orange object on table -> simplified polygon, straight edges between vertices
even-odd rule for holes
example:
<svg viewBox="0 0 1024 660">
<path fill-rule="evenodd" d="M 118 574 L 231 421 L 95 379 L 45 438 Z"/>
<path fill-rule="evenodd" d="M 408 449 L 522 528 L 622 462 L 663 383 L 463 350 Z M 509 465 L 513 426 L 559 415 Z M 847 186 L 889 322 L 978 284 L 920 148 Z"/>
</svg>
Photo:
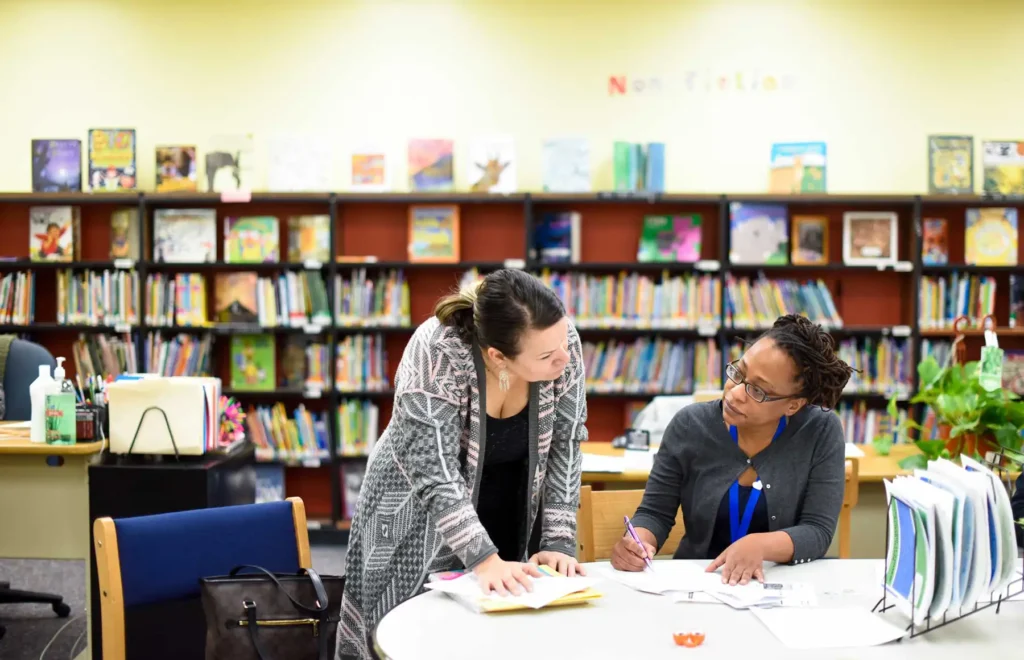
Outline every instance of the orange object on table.
<svg viewBox="0 0 1024 660">
<path fill-rule="evenodd" d="M 701 632 L 678 632 L 673 634 L 673 638 L 676 644 L 677 645 L 692 648 L 700 646 L 705 640 L 705 633 Z"/>
</svg>

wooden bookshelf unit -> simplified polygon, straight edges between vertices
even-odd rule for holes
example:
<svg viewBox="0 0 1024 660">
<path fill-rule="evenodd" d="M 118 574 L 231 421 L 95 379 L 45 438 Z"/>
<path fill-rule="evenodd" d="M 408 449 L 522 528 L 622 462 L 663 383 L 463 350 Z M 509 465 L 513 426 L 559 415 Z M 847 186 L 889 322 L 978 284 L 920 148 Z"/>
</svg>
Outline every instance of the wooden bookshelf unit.
<svg viewBox="0 0 1024 660">
<path fill-rule="evenodd" d="M 69 376 L 74 377 L 70 350 L 79 333 L 129 331 L 141 362 L 147 327 L 143 309 L 139 323 L 128 328 L 57 324 L 54 274 L 59 270 L 135 268 L 142 283 L 151 272 L 194 272 L 210 274 L 229 271 L 275 272 L 313 268 L 323 273 L 333 313 L 335 276 L 363 268 L 370 274 L 400 269 L 409 285 L 411 325 L 403 327 L 345 327 L 334 323 L 321 328 L 262 328 L 258 332 L 279 335 L 299 333 L 329 346 L 329 387 L 319 394 L 297 389 L 280 389 L 270 392 L 227 392 L 246 405 L 283 402 L 290 412 L 299 403 L 316 412 L 328 411 L 331 458 L 317 462 L 288 462 L 285 471 L 286 495 L 303 497 L 314 535 L 332 539 L 348 536 L 340 465 L 365 457 L 340 457 L 336 410 L 344 399 L 370 399 L 380 408 L 379 430 L 384 430 L 392 408 L 393 390 L 340 392 L 333 388 L 336 347 L 348 334 L 381 334 L 386 348 L 389 389 L 410 333 L 430 315 L 437 298 L 457 287 L 464 272 L 474 268 L 483 273 L 502 267 L 524 268 L 528 271 L 616 275 L 635 271 L 657 279 L 661 273 L 709 275 L 724 284 L 726 278 L 763 277 L 825 283 L 843 323 L 832 331 L 836 339 L 897 337 L 909 340 L 915 364 L 923 338 L 953 339 L 953 332 L 919 327 L 921 277 L 958 271 L 998 277 L 996 314 L 1003 346 L 1024 348 L 1024 328 L 1006 329 L 1009 309 L 1008 276 L 1024 274 L 1024 267 L 984 268 L 964 266 L 963 231 L 965 209 L 976 206 L 1024 206 L 1024 199 L 1010 202 L 971 196 L 948 198 L 907 195 L 627 195 L 611 193 L 579 194 L 430 194 L 254 193 L 248 202 L 229 203 L 216 194 L 0 194 L 0 230 L 7 239 L 0 248 L 0 276 L 16 270 L 36 272 L 34 321 L 29 325 L 3 325 L 0 331 L 22 334 L 46 346 L 54 355 L 68 357 Z M 218 223 L 218 259 L 223 259 L 222 219 L 233 216 L 327 215 L 331 220 L 331 259 L 324 263 L 227 264 L 223 263 L 176 264 L 156 263 L 149 255 L 154 210 L 170 208 L 216 208 Z M 829 263 L 821 265 L 735 265 L 729 263 L 730 205 L 736 201 L 786 203 L 790 213 L 827 217 Z M 843 214 L 848 211 L 884 211 L 897 213 L 899 237 L 898 263 L 882 268 L 842 264 Z M 458 205 L 460 217 L 460 257 L 457 264 L 411 263 L 407 255 L 409 208 L 418 204 Z M 700 261 L 692 263 L 637 263 L 637 248 L 645 215 L 700 214 L 703 223 Z M 48 205 L 81 207 L 80 259 L 70 263 L 28 262 L 29 207 Z M 731 327 L 725 303 L 714 327 L 655 329 L 639 327 L 579 327 L 585 343 L 659 336 L 673 340 L 713 339 L 721 350 L 720 371 L 737 342 L 756 337 L 762 329 Z M 540 264 L 533 249 L 534 228 L 542 213 L 566 211 L 580 213 L 580 255 L 577 263 Z M 607 442 L 624 430 L 627 408 L 651 398 L 656 392 L 603 391 L 592 394 L 588 422 L 591 442 Z M 110 257 L 110 215 L 116 208 L 135 207 L 143 221 L 137 262 L 115 264 Z M 920 222 L 924 216 L 948 219 L 950 265 L 922 266 Z M 212 328 L 173 328 L 173 332 L 214 335 L 213 374 L 230 383 L 230 329 Z M 847 397 L 880 409 L 885 403 L 885 392 L 862 392 Z M 978 358 L 980 331 L 969 331 L 969 357 Z M 281 261 L 288 259 L 285 222 L 281 222 Z M 213 320 L 213 287 L 207 281 L 208 317 Z"/>
</svg>

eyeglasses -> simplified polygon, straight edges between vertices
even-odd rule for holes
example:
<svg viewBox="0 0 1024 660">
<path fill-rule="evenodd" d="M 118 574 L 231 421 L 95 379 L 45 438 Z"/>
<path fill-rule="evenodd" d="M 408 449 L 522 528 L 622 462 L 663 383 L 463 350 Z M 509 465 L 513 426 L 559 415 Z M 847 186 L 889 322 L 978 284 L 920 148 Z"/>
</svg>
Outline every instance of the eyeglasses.
<svg viewBox="0 0 1024 660">
<path fill-rule="evenodd" d="M 737 385 L 744 385 L 746 393 L 750 398 L 759 403 L 769 402 L 783 400 L 793 398 L 800 395 L 796 394 L 783 396 L 771 396 L 758 386 L 745 381 L 743 375 L 734 363 L 729 363 L 726 367 L 726 377 Z"/>
</svg>

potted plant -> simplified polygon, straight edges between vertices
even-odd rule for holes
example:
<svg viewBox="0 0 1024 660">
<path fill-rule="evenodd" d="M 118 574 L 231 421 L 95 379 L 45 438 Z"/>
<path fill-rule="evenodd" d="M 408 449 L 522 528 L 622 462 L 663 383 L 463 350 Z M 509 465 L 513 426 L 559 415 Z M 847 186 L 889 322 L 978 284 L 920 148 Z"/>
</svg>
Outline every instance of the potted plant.
<svg viewBox="0 0 1024 660">
<path fill-rule="evenodd" d="M 958 457 L 962 452 L 977 456 L 984 451 L 1004 448 L 1019 452 L 1022 444 L 1021 432 L 1024 427 L 1024 403 L 1017 394 L 1000 389 L 986 391 L 978 381 L 979 362 L 942 366 L 932 357 L 928 357 L 918 365 L 919 390 L 909 401 L 914 404 L 922 403 L 931 408 L 940 427 L 940 440 L 918 439 L 913 441 L 922 453 L 903 458 L 899 464 L 902 469 L 925 467 L 928 461 L 941 457 Z M 893 398 L 889 401 L 888 412 L 895 425 L 895 434 L 874 438 L 873 444 L 880 455 L 887 455 L 894 435 L 900 442 L 909 440 L 911 430 L 921 434 L 922 426 L 910 418 L 898 422 L 897 400 Z"/>
</svg>

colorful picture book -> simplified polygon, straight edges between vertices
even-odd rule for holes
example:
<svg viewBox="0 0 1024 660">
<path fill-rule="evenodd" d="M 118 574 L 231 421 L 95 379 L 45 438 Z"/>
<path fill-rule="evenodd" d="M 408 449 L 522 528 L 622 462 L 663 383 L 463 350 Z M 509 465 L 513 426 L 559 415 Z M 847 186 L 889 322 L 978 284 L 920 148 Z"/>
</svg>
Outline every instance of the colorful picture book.
<svg viewBox="0 0 1024 660">
<path fill-rule="evenodd" d="M 702 241 L 702 217 L 698 214 L 686 215 L 649 215 L 644 218 L 636 261 L 643 262 L 669 262 L 692 263 L 700 260 Z"/>
<path fill-rule="evenodd" d="M 254 391 L 273 391 L 276 386 L 276 366 L 275 337 L 271 335 L 233 335 L 231 339 L 231 389 Z"/>
<path fill-rule="evenodd" d="M 897 214 L 890 212 L 845 212 L 843 218 L 844 225 L 843 238 L 843 262 L 848 265 L 863 265 L 874 266 L 891 264 L 897 262 L 898 234 Z"/>
<path fill-rule="evenodd" d="M 928 138 L 928 190 L 930 194 L 973 194 L 973 140 L 972 136 L 935 135 Z"/>
<path fill-rule="evenodd" d="M 114 210 L 111 215 L 111 240 L 110 259 L 126 259 L 138 260 L 140 256 L 140 225 L 138 215 L 138 209 L 132 208 Z"/>
<path fill-rule="evenodd" d="M 275 263 L 280 260 L 279 239 L 279 219 L 271 216 L 253 216 L 251 217 L 229 217 L 224 219 L 224 262 L 233 264 L 256 263 Z"/>
<path fill-rule="evenodd" d="M 153 256 L 155 261 L 173 263 L 217 262 L 217 244 L 216 209 L 158 209 L 154 212 L 153 231 Z"/>
<path fill-rule="evenodd" d="M 456 263 L 460 260 L 460 226 L 458 205 L 414 205 L 409 207 L 409 226 L 408 259 L 413 262 Z"/>
<path fill-rule="evenodd" d="M 800 142 L 798 143 L 777 143 L 772 145 L 769 184 L 769 192 L 785 194 L 800 193 L 824 193 L 827 189 L 826 175 L 827 157 L 827 147 L 825 142 Z"/>
<path fill-rule="evenodd" d="M 32 161 L 32 191 L 45 193 L 68 192 L 78 192 L 82 190 L 82 141 L 75 139 L 35 139 L 31 141 Z"/>
<path fill-rule="evenodd" d="M 454 190 L 454 162 L 453 153 L 454 145 L 452 140 L 444 139 L 412 139 L 408 144 L 408 161 L 409 187 L 411 191 L 422 192 L 450 191 Z"/>
<path fill-rule="evenodd" d="M 1024 195 L 1024 141 L 982 141 L 983 192 L 990 194 L 1003 195 Z"/>
<path fill-rule="evenodd" d="M 356 149 L 352 152 L 350 160 L 351 172 L 350 184 L 353 191 L 380 192 L 387 190 L 390 186 L 388 167 L 388 157 L 385 149 L 378 146 L 364 146 Z"/>
<path fill-rule="evenodd" d="M 330 217 L 326 215 L 309 215 L 307 216 L 293 216 L 288 219 L 288 261 L 292 263 L 303 263 L 309 261 L 315 261 L 323 264 L 330 260 Z"/>
<path fill-rule="evenodd" d="M 90 191 L 96 192 L 135 189 L 137 185 L 136 135 L 135 129 L 90 129 L 88 136 L 88 174 Z"/>
<path fill-rule="evenodd" d="M 1018 264 L 1018 210 L 1014 207 L 987 207 L 985 208 L 968 208 L 966 214 L 965 241 L 965 263 L 970 265 L 991 266 L 1012 266 Z"/>
<path fill-rule="evenodd" d="M 789 257 L 789 226 L 787 205 L 781 204 L 752 204 L 733 201 L 730 206 L 730 261 L 735 264 L 756 265 L 786 265 Z"/>
<path fill-rule="evenodd" d="M 538 260 L 543 264 L 576 263 L 580 262 L 581 242 L 581 213 L 569 211 L 570 212 L 544 212 L 534 226 L 534 244 Z"/>
<path fill-rule="evenodd" d="M 590 142 L 584 138 L 565 137 L 546 140 L 543 144 L 542 158 L 543 180 L 543 191 L 548 192 L 575 193 L 589 192 L 591 188 L 590 157 Z"/>
<path fill-rule="evenodd" d="M 828 221 L 827 217 L 819 216 L 794 215 L 792 219 L 792 236 L 793 234 L 791 262 L 796 265 L 820 265 L 829 263 L 829 242 Z"/>
<path fill-rule="evenodd" d="M 949 258 L 948 235 L 948 221 L 943 218 L 924 218 L 922 224 L 922 265 L 947 265 Z"/>
<path fill-rule="evenodd" d="M 197 162 L 195 146 L 157 146 L 156 151 L 156 192 L 197 192 Z"/>
<path fill-rule="evenodd" d="M 80 249 L 80 208 L 70 206 L 36 206 L 29 209 L 29 258 L 33 261 L 50 261 L 69 262 L 77 260 Z"/>
<path fill-rule="evenodd" d="M 517 172 L 515 142 L 512 137 L 492 137 L 475 140 L 471 144 L 466 164 L 467 169 L 466 176 L 471 192 L 514 193 L 517 188 Z"/>
<path fill-rule="evenodd" d="M 233 272 L 216 274 L 215 317 L 217 322 L 225 324 L 238 324 L 243 325 L 256 324 L 260 322 L 258 301 L 259 291 L 259 278 L 256 272 Z"/>
</svg>

